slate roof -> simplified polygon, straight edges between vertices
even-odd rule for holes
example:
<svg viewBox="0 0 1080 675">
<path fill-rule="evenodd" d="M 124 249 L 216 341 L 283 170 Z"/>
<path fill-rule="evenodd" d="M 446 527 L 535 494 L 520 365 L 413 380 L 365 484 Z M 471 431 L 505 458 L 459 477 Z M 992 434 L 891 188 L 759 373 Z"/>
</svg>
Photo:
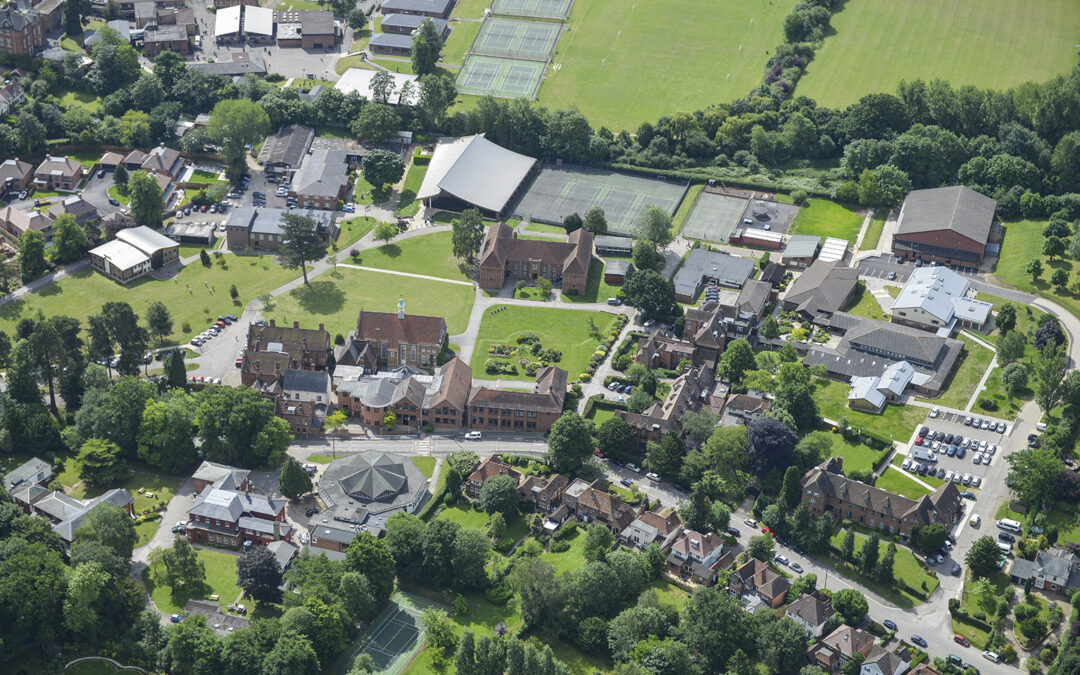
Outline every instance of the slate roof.
<svg viewBox="0 0 1080 675">
<path fill-rule="evenodd" d="M 851 658 L 855 652 L 866 653 L 871 649 L 875 641 L 873 635 L 860 629 L 842 625 L 821 640 L 823 644 L 847 659 Z"/>
<path fill-rule="evenodd" d="M 819 260 L 812 264 L 793 281 L 784 298 L 785 303 L 796 304 L 796 310 L 810 315 L 816 315 L 822 313 L 831 314 L 840 310 L 852 295 L 858 280 L 858 271 L 838 262 L 824 262 Z"/>
<path fill-rule="evenodd" d="M 684 296 L 692 296 L 705 276 L 715 277 L 729 285 L 739 287 L 752 275 L 755 265 L 752 259 L 707 250 L 703 247 L 692 250 L 673 280 L 676 294 Z"/>
<path fill-rule="evenodd" d="M 983 322 L 987 318 L 991 304 L 965 298 L 971 286 L 966 278 L 947 268 L 940 266 L 914 268 L 892 306 L 892 311 L 911 309 L 921 309 L 936 318 L 943 324 L 950 323 L 959 308 L 965 313 L 965 318 L 970 317 L 976 319 L 981 312 Z"/>
<path fill-rule="evenodd" d="M 53 524 L 53 528 L 65 541 L 70 543 L 73 539 L 74 533 L 81 525 L 83 520 L 88 512 L 98 505 L 103 504 L 125 508 L 129 505 L 134 503 L 134 499 L 126 489 L 112 489 L 101 495 L 89 500 L 70 500 L 78 506 L 66 513 L 66 517 L 61 519 L 61 522 Z M 40 502 L 34 503 L 34 508 L 38 510 Z M 58 496 L 63 493 L 52 493 Z"/>
<path fill-rule="evenodd" d="M 484 405 L 489 407 L 523 409 L 541 412 L 558 413 L 562 411 L 567 387 L 567 372 L 555 366 L 547 366 L 538 370 L 533 392 L 518 392 L 482 387 L 474 387 L 468 401 L 469 406 Z"/>
<path fill-rule="evenodd" d="M 300 166 L 315 136 L 313 128 L 298 124 L 289 124 L 281 127 L 277 133 L 266 138 L 259 154 L 258 161 L 263 164 L 284 164 L 294 169 Z"/>
<path fill-rule="evenodd" d="M 382 11 L 388 14 L 403 11 L 424 11 L 443 15 L 453 0 L 388 0 L 382 4 Z"/>
<path fill-rule="evenodd" d="M 781 260 L 810 258 L 814 258 L 817 252 L 818 247 L 821 243 L 823 237 L 811 235 L 791 235 L 784 251 L 781 256 Z"/>
<path fill-rule="evenodd" d="M 38 165 L 35 171 L 37 173 L 42 173 L 54 175 L 59 175 L 72 178 L 80 172 L 82 168 L 80 162 L 67 157 L 49 156 Z"/>
<path fill-rule="evenodd" d="M 317 489 L 324 502 L 334 509 L 347 508 L 351 504 L 367 513 L 384 513 L 395 510 L 402 510 L 414 502 L 417 492 L 426 489 L 427 480 L 409 457 L 387 453 L 366 451 L 333 461 L 319 480 Z"/>
<path fill-rule="evenodd" d="M 418 200 L 430 199 L 444 192 L 461 200 L 488 210 L 501 212 L 536 164 L 536 159 L 513 152 L 486 139 L 483 134 L 452 139 L 442 139 L 438 142 L 423 181 L 417 195 Z"/>
<path fill-rule="evenodd" d="M 879 645 L 875 644 L 868 655 L 864 660 L 862 664 L 862 668 L 875 667 L 884 675 L 893 675 L 897 670 L 900 665 L 907 662 L 901 656 L 892 650 L 883 648 Z"/>
<path fill-rule="evenodd" d="M 330 375 L 324 371 L 290 369 L 285 371 L 282 389 L 286 391 L 301 391 L 322 394 L 330 390 Z"/>
<path fill-rule="evenodd" d="M 733 575 L 738 577 L 747 585 L 768 598 L 773 599 L 787 592 L 791 585 L 787 580 L 769 567 L 766 563 L 752 558 L 734 571 Z"/>
<path fill-rule="evenodd" d="M 17 159 L 6 159 L 0 166 L 0 184 L 4 184 L 8 179 L 17 180 L 22 180 L 33 173 L 33 166 L 30 164 Z"/>
<path fill-rule="evenodd" d="M 369 46 L 374 47 L 379 47 L 411 50 L 413 39 L 411 35 L 400 34 L 396 33 L 377 33 L 370 38 L 369 42 Z"/>
<path fill-rule="evenodd" d="M 237 489 L 249 478 L 251 471 L 208 461 L 203 461 L 193 474 L 193 479 L 205 481 L 217 487 L 228 489 Z"/>
<path fill-rule="evenodd" d="M 771 284 L 761 281 L 751 279 L 746 281 L 740 291 L 736 304 L 738 311 L 753 314 L 759 314 L 767 304 L 772 288 Z"/>
<path fill-rule="evenodd" d="M 284 209 L 247 206 L 239 206 L 232 209 L 226 221 L 226 227 L 241 227 L 252 233 L 281 235 L 281 219 L 284 214 L 290 212 Z M 333 217 L 332 212 L 308 209 L 290 211 L 292 213 L 312 218 L 316 223 L 317 228 L 323 229 L 331 227 L 333 223 Z"/>
<path fill-rule="evenodd" d="M 188 513 L 235 523 L 243 516 L 255 514 L 273 518 L 285 507 L 285 501 L 273 500 L 263 495 L 215 487 L 211 485 L 205 488 L 195 499 Z"/>
<path fill-rule="evenodd" d="M 307 10 L 299 12 L 303 35 L 334 35 L 334 23 L 332 11 L 324 10 Z"/>
<path fill-rule="evenodd" d="M 302 195 L 337 198 L 348 181 L 346 170 L 346 155 L 344 151 L 321 148 L 312 151 L 302 163 L 295 175 L 290 190 Z"/>
<path fill-rule="evenodd" d="M 901 237 L 908 234 L 946 230 L 950 230 L 984 246 L 988 240 L 997 202 L 965 186 L 945 187 L 911 191 L 904 202 L 897 223 L 894 236 Z"/>
<path fill-rule="evenodd" d="M 417 28 L 426 20 L 432 21 L 438 34 L 442 35 L 448 26 L 448 22 L 443 19 L 429 17 L 417 15 L 395 14 L 388 14 L 383 17 L 381 24 L 382 31 L 386 31 L 390 27 L 406 29 L 408 33 Z"/>
</svg>

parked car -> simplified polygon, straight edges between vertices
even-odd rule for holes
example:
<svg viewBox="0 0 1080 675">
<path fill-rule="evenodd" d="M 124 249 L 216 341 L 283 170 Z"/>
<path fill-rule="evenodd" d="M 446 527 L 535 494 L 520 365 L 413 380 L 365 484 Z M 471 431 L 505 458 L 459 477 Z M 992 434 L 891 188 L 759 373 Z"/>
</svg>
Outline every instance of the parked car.
<svg viewBox="0 0 1080 675">
<path fill-rule="evenodd" d="M 646 478 L 654 482 L 660 482 L 660 478 L 659 475 L 653 472 L 650 472 L 646 473 Z"/>
<path fill-rule="evenodd" d="M 620 478 L 620 483 L 624 486 L 628 488 L 633 486 L 633 482 L 627 478 L 622 478 L 621 480 Z"/>
<path fill-rule="evenodd" d="M 121 205 L 119 201 L 115 198 L 109 197 L 108 200 L 109 204 L 115 206 L 119 207 Z"/>
<path fill-rule="evenodd" d="M 919 434 L 918 434 L 920 438 L 926 436 L 929 432 L 929 430 L 927 426 L 923 426 L 920 430 Z"/>
<path fill-rule="evenodd" d="M 927 648 L 928 644 L 925 639 L 918 635 L 915 634 L 911 636 L 911 642 L 923 648 Z"/>
<path fill-rule="evenodd" d="M 935 407 L 933 407 L 930 412 L 929 415 L 930 418 L 937 418 L 940 413 L 939 408 Z"/>
<path fill-rule="evenodd" d="M 636 473 L 641 473 L 641 469 L 636 465 L 632 463 L 627 463 L 626 466 L 628 469 Z"/>
<path fill-rule="evenodd" d="M 314 515 L 319 513 L 319 509 L 316 507 L 310 507 L 312 508 L 308 508 L 305 512 L 305 516 L 309 518 Z"/>
<path fill-rule="evenodd" d="M 470 431 L 465 434 L 464 438 L 467 440 L 481 440 L 482 436 L 481 431 Z"/>
<path fill-rule="evenodd" d="M 961 568 L 958 564 L 954 562 L 952 566 L 951 574 L 954 576 L 959 576 L 961 572 Z"/>
<path fill-rule="evenodd" d="M 804 570 L 803 569 L 800 564 L 796 562 L 792 562 L 789 566 L 791 569 L 797 573 L 802 574 Z"/>
<path fill-rule="evenodd" d="M 1001 661 L 1001 657 L 996 653 L 988 650 L 982 652 L 982 657 L 996 664 Z"/>
<path fill-rule="evenodd" d="M 778 553 L 774 555 L 774 561 L 780 564 L 787 566 L 789 563 L 789 559 L 782 554 Z"/>
<path fill-rule="evenodd" d="M 180 623 L 182 620 L 182 616 L 178 613 L 173 613 L 170 617 L 170 621 L 173 623 Z"/>
<path fill-rule="evenodd" d="M 752 519 L 748 518 L 747 518 L 742 522 L 752 528 L 756 528 L 756 521 Z"/>
<path fill-rule="evenodd" d="M 891 620 L 886 619 L 882 621 L 882 624 L 886 629 L 895 631 L 897 628 L 897 624 Z"/>
<path fill-rule="evenodd" d="M 1015 536 L 1007 532 L 1001 531 L 1003 532 L 999 532 L 998 537 L 1000 540 L 1005 541 L 1011 543 L 1015 543 Z"/>
<path fill-rule="evenodd" d="M 740 531 L 734 527 L 730 526 L 726 528 L 725 532 L 729 535 L 736 538 L 740 536 Z"/>
<path fill-rule="evenodd" d="M 613 306 L 618 306 L 622 305 L 622 301 L 618 298 L 614 297 L 607 298 L 607 304 Z"/>
</svg>

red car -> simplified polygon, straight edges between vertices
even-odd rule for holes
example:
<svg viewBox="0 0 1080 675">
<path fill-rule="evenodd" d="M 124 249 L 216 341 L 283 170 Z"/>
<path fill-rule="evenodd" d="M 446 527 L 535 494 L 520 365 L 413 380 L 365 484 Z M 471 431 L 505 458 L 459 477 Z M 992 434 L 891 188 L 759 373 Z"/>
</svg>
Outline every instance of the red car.
<svg viewBox="0 0 1080 675">
<path fill-rule="evenodd" d="M 768 527 L 761 527 L 761 532 L 770 536 L 775 536 Z"/>
<path fill-rule="evenodd" d="M 208 205 L 204 204 L 200 207 L 200 211 L 204 213 L 208 211 Z"/>
<path fill-rule="evenodd" d="M 969 639 L 959 634 L 954 634 L 954 642 L 955 642 L 965 647 L 969 647 L 970 645 Z"/>
<path fill-rule="evenodd" d="M 607 456 L 602 452 L 601 452 L 599 448 L 595 448 L 593 452 L 594 455 L 600 458 L 604 458 Z"/>
</svg>

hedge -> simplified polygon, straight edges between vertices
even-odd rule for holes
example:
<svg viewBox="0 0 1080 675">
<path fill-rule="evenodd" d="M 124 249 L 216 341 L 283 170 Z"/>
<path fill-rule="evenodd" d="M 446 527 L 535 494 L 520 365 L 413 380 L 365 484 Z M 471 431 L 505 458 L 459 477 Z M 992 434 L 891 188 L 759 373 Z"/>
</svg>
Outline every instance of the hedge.
<svg viewBox="0 0 1080 675">
<path fill-rule="evenodd" d="M 626 410 L 628 409 L 625 403 L 620 403 L 604 399 L 602 394 L 598 394 L 591 398 L 587 401 L 582 413 L 583 417 L 588 418 L 593 415 L 595 409 L 610 410 Z"/>
<path fill-rule="evenodd" d="M 722 180 L 726 187 L 731 187 L 774 192 L 790 192 L 796 189 L 803 190 L 812 196 L 832 199 L 831 193 L 827 191 L 811 189 L 801 186 L 797 187 L 769 181 L 756 181 L 741 177 L 721 176 L 716 167 L 702 167 L 694 169 L 662 169 L 630 165 L 621 163 L 597 162 L 595 166 L 632 174 L 653 177 L 671 178 L 689 181 L 691 183 L 703 183 L 709 180 Z"/>
</svg>

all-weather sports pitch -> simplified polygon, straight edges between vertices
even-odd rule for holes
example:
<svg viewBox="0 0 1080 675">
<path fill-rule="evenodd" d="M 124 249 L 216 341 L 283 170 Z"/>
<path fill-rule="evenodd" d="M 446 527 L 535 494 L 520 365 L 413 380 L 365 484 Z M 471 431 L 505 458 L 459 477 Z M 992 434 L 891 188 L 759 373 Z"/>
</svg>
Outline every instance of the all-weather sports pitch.
<svg viewBox="0 0 1080 675">
<path fill-rule="evenodd" d="M 530 17 L 552 19 L 565 19 L 569 15 L 572 0 L 494 0 L 492 7 L 492 12 L 497 15 Z"/>
<path fill-rule="evenodd" d="M 462 93 L 482 96 L 489 95 L 504 98 L 533 98 L 546 66 L 545 61 L 531 61 L 475 55 L 470 55 L 461 71 L 457 80 L 457 90 Z"/>
<path fill-rule="evenodd" d="M 740 218 L 748 203 L 747 199 L 702 191 L 684 223 L 681 232 L 683 237 L 722 243 L 727 243 L 732 232 L 737 228 Z"/>
<path fill-rule="evenodd" d="M 488 18 L 483 24 L 471 50 L 472 54 L 542 61 L 549 59 L 557 42 L 561 25 L 553 23 L 501 18 Z"/>
<path fill-rule="evenodd" d="M 371 655 L 375 663 L 377 673 L 387 672 L 395 675 L 401 672 L 413 657 L 422 647 L 421 635 L 423 630 L 420 621 L 423 608 L 434 605 L 430 602 L 400 591 L 392 600 L 392 604 L 345 653 L 340 661 L 347 671 L 357 656 L 365 652 Z"/>
<path fill-rule="evenodd" d="M 566 166 L 545 168 L 538 174 L 516 206 L 515 216 L 533 221 L 560 224 L 565 216 L 575 213 L 582 215 L 593 205 L 604 209 L 610 234 L 630 235 L 634 223 L 647 206 L 658 206 L 670 215 L 675 213 L 688 188 L 684 184 L 617 173 L 609 170 Z"/>
</svg>

